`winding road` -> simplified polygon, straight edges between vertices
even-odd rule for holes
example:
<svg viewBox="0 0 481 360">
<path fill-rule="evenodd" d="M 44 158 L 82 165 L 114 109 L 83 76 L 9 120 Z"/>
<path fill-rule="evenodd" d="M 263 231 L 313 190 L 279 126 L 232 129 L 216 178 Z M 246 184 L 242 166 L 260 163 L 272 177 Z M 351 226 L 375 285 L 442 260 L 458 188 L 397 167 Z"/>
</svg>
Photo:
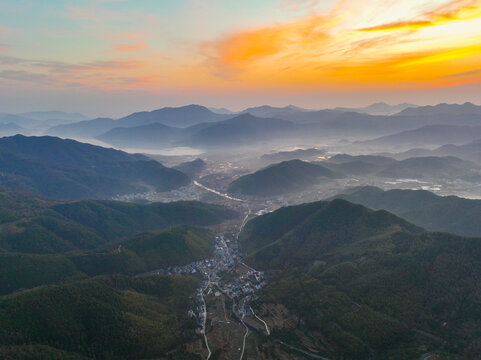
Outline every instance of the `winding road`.
<svg viewBox="0 0 481 360">
<path fill-rule="evenodd" d="M 206 333 L 206 332 L 207 310 L 204 295 L 205 290 L 210 287 L 210 279 L 208 276 L 208 282 L 206 286 L 202 292 L 202 299 L 204 310 L 203 328 L 202 330 L 205 343 L 206 347 L 208 351 L 208 356 L 207 354 L 206 360 L 209 360 L 212 354 L 211 349 L 210 349 Z"/>
<path fill-rule="evenodd" d="M 241 355 L 239 360 L 241 360 L 243 359 L 246 345 L 246 341 L 247 337 L 249 334 L 249 330 L 247 326 L 242 319 L 241 322 L 244 326 L 246 330 L 245 334 L 243 338 L 243 343 Z"/>
<path fill-rule="evenodd" d="M 257 315 L 252 308 L 251 306 L 250 309 L 252 312 L 255 318 L 256 318 L 264 324 L 266 331 L 267 335 L 270 336 L 270 331 L 266 322 Z"/>
<path fill-rule="evenodd" d="M 230 200 L 247 204 L 247 212 L 245 216 L 240 225 L 238 232 L 236 236 L 238 238 L 240 234 L 247 222 L 251 214 L 251 210 L 248 203 L 244 200 L 230 196 L 210 188 L 194 180 L 193 184 L 205 190 Z M 237 314 L 235 310 L 235 302 L 233 302 L 233 311 L 237 316 L 239 320 L 245 328 L 246 331 L 244 335 L 240 358 L 239 360 L 242 360 L 244 356 L 246 344 L 246 340 L 249 334 L 249 329 L 243 320 L 242 317 Z M 205 331 L 205 327 L 207 316 L 207 311 L 204 297 L 202 292 L 202 298 L 204 305 L 205 314 L 204 319 L 204 338 L 207 349 L 209 353 L 206 359 L 209 360 L 211 356 L 211 351 L 209 347 L 207 337 Z M 268 336 L 270 332 L 266 323 L 256 315 L 255 316 L 265 325 Z M 241 261 L 240 263 L 250 269 L 255 270 L 249 266 L 245 264 Z M 204 291 L 210 286 L 210 278 L 208 283 Z"/>
</svg>

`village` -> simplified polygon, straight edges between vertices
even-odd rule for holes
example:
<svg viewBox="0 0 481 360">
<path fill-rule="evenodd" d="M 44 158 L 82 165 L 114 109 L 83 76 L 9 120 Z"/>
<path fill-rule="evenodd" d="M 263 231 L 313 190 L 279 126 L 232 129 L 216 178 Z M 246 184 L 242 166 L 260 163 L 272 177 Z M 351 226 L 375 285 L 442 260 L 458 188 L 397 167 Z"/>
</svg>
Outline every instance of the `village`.
<svg viewBox="0 0 481 360">
<path fill-rule="evenodd" d="M 255 293 L 268 284 L 262 272 L 249 267 L 242 262 L 242 255 L 239 251 L 237 241 L 223 235 L 215 236 L 213 257 L 205 259 L 181 266 L 173 266 L 155 271 L 158 274 L 171 275 L 186 274 L 202 276 L 203 282 L 196 292 L 196 309 L 188 309 L 188 316 L 197 318 L 198 322 L 198 327 L 197 331 L 200 335 L 205 333 L 205 326 L 207 313 L 204 297 L 212 294 L 217 297 L 223 294 L 235 302 L 234 313 L 239 317 L 249 316 L 253 314 L 250 304 L 251 300 L 255 299 Z M 243 270 L 239 271 L 234 271 L 240 266 Z"/>
</svg>

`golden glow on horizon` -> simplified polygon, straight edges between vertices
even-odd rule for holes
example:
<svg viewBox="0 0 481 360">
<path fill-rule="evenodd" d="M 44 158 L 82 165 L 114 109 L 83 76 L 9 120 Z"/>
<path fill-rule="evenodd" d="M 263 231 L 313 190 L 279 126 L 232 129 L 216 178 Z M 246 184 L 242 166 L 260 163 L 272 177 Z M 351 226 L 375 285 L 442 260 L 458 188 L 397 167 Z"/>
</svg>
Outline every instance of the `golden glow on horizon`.
<svg viewBox="0 0 481 360">
<path fill-rule="evenodd" d="M 256 86 L 269 85 L 305 86 L 313 88 L 386 87 L 424 87 L 457 85 L 461 83 L 481 81 L 481 74 L 476 71 L 481 68 L 481 1 L 454 0 L 445 5 L 420 14 L 412 13 L 410 18 L 384 23 L 377 23 L 379 19 L 363 15 L 384 10 L 388 15 L 393 2 L 386 0 L 363 2 L 364 12 L 357 14 L 355 1 L 340 1 L 331 13 L 324 16 L 314 16 L 285 24 L 280 24 L 235 34 L 217 42 L 206 44 L 215 60 L 213 64 L 223 76 Z"/>
<path fill-rule="evenodd" d="M 105 42 L 103 51 L 98 44 L 87 44 L 97 48 L 92 53 L 84 52 L 90 58 L 98 56 L 105 60 L 79 63 L 17 59 L 4 75 L 7 79 L 36 82 L 42 87 L 75 86 L 97 87 L 106 91 L 121 90 L 196 92 L 207 92 L 267 90 L 285 93 L 299 91 L 367 89 L 401 89 L 443 87 L 481 82 L 481 0 L 338 0 L 330 12 L 322 14 L 314 14 L 289 22 L 273 24 L 251 29 L 240 29 L 221 38 L 171 45 L 162 51 L 150 40 L 147 32 L 106 33 L 98 36 Z M 75 13 L 68 16 L 90 19 L 92 14 Z M 0 44 L 0 53 L 8 53 L 10 48 Z"/>
</svg>

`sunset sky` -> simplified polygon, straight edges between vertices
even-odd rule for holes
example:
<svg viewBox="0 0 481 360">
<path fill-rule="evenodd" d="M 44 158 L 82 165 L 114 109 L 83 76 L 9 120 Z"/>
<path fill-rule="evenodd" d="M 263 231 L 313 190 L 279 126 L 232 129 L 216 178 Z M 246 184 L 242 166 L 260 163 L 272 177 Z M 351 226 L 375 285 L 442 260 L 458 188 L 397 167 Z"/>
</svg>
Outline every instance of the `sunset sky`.
<svg viewBox="0 0 481 360">
<path fill-rule="evenodd" d="M 481 0 L 297 0 L 42 0 L 0 0 L 0 112 L 55 109 L 84 112 L 90 115 L 122 115 L 133 111 L 193 103 L 237 109 L 260 104 L 284 105 L 291 104 L 313 108 L 365 105 L 377 101 L 396 103 L 405 101 L 421 104 L 470 101 L 481 104 Z"/>
</svg>

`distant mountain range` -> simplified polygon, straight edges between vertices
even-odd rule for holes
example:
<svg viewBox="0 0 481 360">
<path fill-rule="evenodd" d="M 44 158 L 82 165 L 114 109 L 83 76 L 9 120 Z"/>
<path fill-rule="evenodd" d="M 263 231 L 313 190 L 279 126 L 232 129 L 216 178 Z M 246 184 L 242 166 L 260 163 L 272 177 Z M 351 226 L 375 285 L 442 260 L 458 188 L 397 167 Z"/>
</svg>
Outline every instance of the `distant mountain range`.
<svg viewBox="0 0 481 360">
<path fill-rule="evenodd" d="M 253 115 L 257 117 L 274 118 L 288 119 L 292 116 L 300 112 L 313 111 L 291 105 L 284 107 L 275 107 L 264 105 L 265 106 L 253 107 L 249 108 L 242 111 L 241 114 L 249 114 Z"/>
<path fill-rule="evenodd" d="M 85 115 L 78 113 L 69 113 L 61 111 L 38 111 L 34 112 L 27 112 L 18 114 L 16 115 L 35 120 L 45 121 L 54 120 L 77 121 L 81 121 L 87 119 Z"/>
<path fill-rule="evenodd" d="M 365 146 L 392 147 L 396 147 L 409 148 L 423 146 L 436 146 L 447 144 L 464 144 L 471 141 L 481 139 L 481 126 L 467 126 L 445 125 L 429 125 L 417 129 L 405 131 L 391 135 L 382 137 L 372 140 L 362 142 L 361 145 Z"/>
<path fill-rule="evenodd" d="M 98 139 L 106 143 L 119 147 L 132 148 L 155 149 L 155 148 L 172 146 L 174 141 L 181 136 L 183 129 L 175 128 L 158 123 L 151 124 L 133 127 L 116 127 L 96 137 Z"/>
<path fill-rule="evenodd" d="M 473 162 L 464 160 L 451 156 L 444 156 L 412 157 L 399 161 L 393 158 L 382 156 L 365 155 L 355 156 L 341 154 L 335 156 L 328 160 L 318 163 L 336 172 L 348 176 L 374 176 L 383 178 L 406 179 L 429 179 L 433 180 L 448 179 L 454 180 L 459 179 L 475 182 L 479 180 L 480 176 L 481 167 Z"/>
<path fill-rule="evenodd" d="M 382 166 L 390 165 L 396 161 L 395 159 L 386 156 L 370 155 L 357 155 L 341 154 L 337 154 L 328 159 L 327 163 L 340 164 L 348 164 L 357 161 L 373 165 Z"/>
<path fill-rule="evenodd" d="M 55 126 L 47 131 L 48 134 L 59 136 L 71 136 L 89 138 L 96 137 L 108 132 L 113 129 L 120 128 L 134 128 L 149 129 L 148 125 L 163 125 L 167 127 L 182 128 L 202 123 L 206 123 L 224 120 L 233 116 L 229 115 L 217 114 L 202 106 L 193 105 L 176 108 L 164 108 L 149 112 L 138 112 L 116 120 L 108 118 L 101 118 L 92 120 L 88 120 L 72 124 Z M 132 139 L 136 139 L 134 135 Z"/>
<path fill-rule="evenodd" d="M 98 138 L 117 146 L 143 148 L 161 148 L 171 146 L 193 146 L 209 148 L 217 147 L 251 145 L 261 141 L 272 141 L 290 139 L 313 139 L 337 137 L 341 136 L 364 139 L 369 137 L 394 136 L 394 138 L 381 138 L 357 144 L 361 146 L 384 146 L 389 143 L 393 146 L 414 146 L 428 140 L 424 145 L 441 145 L 451 142 L 465 142 L 474 140 L 473 135 L 469 138 L 470 127 L 481 127 L 481 107 L 468 103 L 460 105 L 454 104 L 443 104 L 427 107 L 411 107 L 410 103 L 392 106 L 382 103 L 359 109 L 339 108 L 332 110 L 309 110 L 291 106 L 280 108 L 268 106 L 263 106 L 247 109 L 237 114 L 223 110 L 215 112 L 197 104 L 175 108 L 164 108 L 148 112 L 138 112 L 119 119 L 102 118 L 55 126 L 45 131 L 49 135 L 78 138 Z M 19 119 L 10 119 L 10 122 L 29 129 L 30 124 Z M 378 115 L 388 110 L 390 115 Z M 458 127 L 451 129 L 442 126 Z M 394 114 L 394 110 L 403 110 Z M 270 132 L 265 128 L 270 126 Z"/>
<path fill-rule="evenodd" d="M 465 179 L 472 175 L 477 175 L 475 179 L 479 179 L 479 174 L 481 167 L 471 162 L 468 162 L 455 157 L 415 157 L 393 163 L 377 173 L 377 176 L 383 177 L 396 178 L 427 179 L 431 178 L 434 179 Z"/>
<path fill-rule="evenodd" d="M 393 115 L 399 113 L 404 110 L 410 108 L 415 108 L 419 107 L 416 105 L 405 103 L 394 105 L 390 105 L 384 102 L 380 102 L 364 107 L 356 108 L 342 107 L 338 107 L 329 111 L 340 112 L 353 112 L 374 115 Z M 302 112 L 317 112 L 313 110 L 302 108 L 292 105 L 284 107 L 274 107 L 265 105 L 264 106 L 249 108 L 241 112 L 244 113 L 250 113 L 253 115 L 260 117 L 275 117 L 287 119 L 290 116 L 294 116 Z M 325 109 L 320 111 L 326 111 Z"/>
<path fill-rule="evenodd" d="M 291 135 L 298 130 L 296 125 L 285 120 L 254 117 L 249 114 L 243 114 L 227 120 L 205 123 L 201 123 L 185 128 L 175 128 L 157 123 L 133 127 L 118 127 L 101 134 L 98 139 L 113 145 L 121 147 L 140 148 L 158 148 L 174 146 L 188 146 L 208 148 L 227 146 L 240 146 L 252 144 L 265 140 L 279 139 Z"/>
<path fill-rule="evenodd" d="M 445 197 L 436 195 L 430 192 L 421 190 L 406 190 L 396 189 L 387 191 L 374 187 L 361 187 L 352 189 L 342 194 L 336 195 L 335 198 L 340 198 L 354 203 L 358 203 L 375 210 L 379 210 L 383 209 L 391 212 L 409 221 L 430 231 L 447 232 L 465 236 L 481 237 L 481 224 L 479 220 L 481 217 L 481 200 L 473 200 L 452 196 Z"/>
<path fill-rule="evenodd" d="M 0 123 L 0 136 L 11 136 L 22 133 L 23 134 L 28 134 L 28 131 L 22 127 L 14 123 L 10 122 L 11 123 Z"/>
<path fill-rule="evenodd" d="M 367 155 L 353 156 L 345 154 L 338 154 L 325 161 L 319 163 L 332 170 L 347 175 L 345 176 L 373 175 L 396 162 L 396 160 L 392 158 L 380 156 Z"/>
<path fill-rule="evenodd" d="M 250 174 L 242 176 L 230 184 L 228 188 L 228 192 L 236 194 L 263 196 L 271 196 L 304 190 L 309 187 L 322 181 L 322 179 L 331 179 L 340 177 L 336 173 L 322 166 L 298 160 L 291 160 L 271 165 L 267 167 Z"/>
<path fill-rule="evenodd" d="M 185 145 L 189 145 L 207 147 L 218 146 L 247 145 L 264 140 L 281 139 L 297 131 L 295 124 L 285 120 L 255 117 L 249 114 L 245 114 L 220 122 L 214 123 L 210 126 L 194 129 L 197 130 L 181 142 Z"/>
<path fill-rule="evenodd" d="M 447 144 L 433 150 L 423 149 L 412 149 L 405 152 L 396 154 L 392 154 L 393 157 L 404 159 L 409 157 L 428 156 L 455 156 L 465 160 L 474 161 L 481 165 L 481 140 L 476 140 L 466 144 L 460 145 Z"/>
<path fill-rule="evenodd" d="M 209 107 L 208 109 L 213 112 L 219 114 L 227 115 L 230 114 L 234 114 L 236 113 L 226 108 L 219 108 Z"/>
<path fill-rule="evenodd" d="M 397 160 L 391 157 L 367 155 L 354 156 L 343 154 L 339 154 L 327 160 L 310 162 L 303 161 L 296 159 L 273 164 L 250 174 L 244 175 L 233 181 L 227 189 L 229 193 L 267 197 L 304 191 L 311 186 L 326 181 L 343 178 L 356 177 L 395 179 L 411 179 L 436 181 L 445 180 L 455 180 L 460 179 L 474 183 L 481 180 L 481 166 L 474 163 L 450 156 L 444 157 L 415 157 L 402 160 Z"/>
<path fill-rule="evenodd" d="M 11 188 L 26 190 L 49 197 L 66 199 L 71 198 L 107 198 L 121 194 L 141 192 L 151 189 L 159 191 L 166 191 L 185 185 L 189 182 L 188 176 L 176 170 L 167 168 L 159 163 L 141 155 L 133 155 L 123 152 L 82 143 L 71 140 L 64 140 L 52 137 L 27 137 L 18 135 L 0 139 L 0 170 L 2 174 L 0 185 Z"/>
<path fill-rule="evenodd" d="M 434 116 L 439 115 L 443 116 L 470 115 L 476 115 L 481 116 L 481 107 L 473 104 L 469 102 L 462 104 L 448 104 L 444 103 L 433 106 L 429 106 L 411 107 L 405 109 L 399 113 L 399 115 L 406 116 Z"/>
<path fill-rule="evenodd" d="M 390 105 L 384 102 L 380 102 L 365 107 L 357 108 L 350 108 L 340 107 L 333 109 L 337 111 L 349 112 L 353 112 L 364 113 L 374 115 L 392 115 L 411 108 L 417 108 L 418 106 L 416 105 L 405 103 L 394 105 Z"/>
<path fill-rule="evenodd" d="M 69 137 L 80 139 L 86 139 L 93 138 L 116 127 L 118 123 L 116 120 L 109 118 L 98 118 L 90 120 L 86 120 L 79 122 L 68 124 L 59 125 L 49 128 L 45 133 L 52 136 Z"/>
<path fill-rule="evenodd" d="M 189 105 L 187 106 L 177 108 L 167 107 L 149 112 L 140 112 L 134 113 L 118 120 L 120 126 L 125 126 L 132 127 L 156 123 L 181 128 L 195 125 L 199 123 L 219 121 L 227 119 L 227 115 L 218 114 L 211 111 L 205 107 L 198 105 Z"/>
<path fill-rule="evenodd" d="M 68 113 L 60 111 L 47 111 L 43 112 L 29 112 L 16 114 L 0 113 L 0 124 L 12 124 L 19 126 L 17 133 L 27 134 L 29 132 L 37 132 L 46 130 L 51 127 L 56 125 L 76 122 L 88 119 L 84 115 L 77 113 Z M 8 135 L 14 135 L 12 132 Z M 1 133 L 0 131 L 0 135 L 6 135 Z"/>
<path fill-rule="evenodd" d="M 328 151 L 321 149 L 311 148 L 309 149 L 300 149 L 289 151 L 284 151 L 265 154 L 260 157 L 261 160 L 272 163 L 277 162 L 293 160 L 298 159 L 302 160 L 305 159 L 314 159 L 325 154 Z"/>
</svg>

